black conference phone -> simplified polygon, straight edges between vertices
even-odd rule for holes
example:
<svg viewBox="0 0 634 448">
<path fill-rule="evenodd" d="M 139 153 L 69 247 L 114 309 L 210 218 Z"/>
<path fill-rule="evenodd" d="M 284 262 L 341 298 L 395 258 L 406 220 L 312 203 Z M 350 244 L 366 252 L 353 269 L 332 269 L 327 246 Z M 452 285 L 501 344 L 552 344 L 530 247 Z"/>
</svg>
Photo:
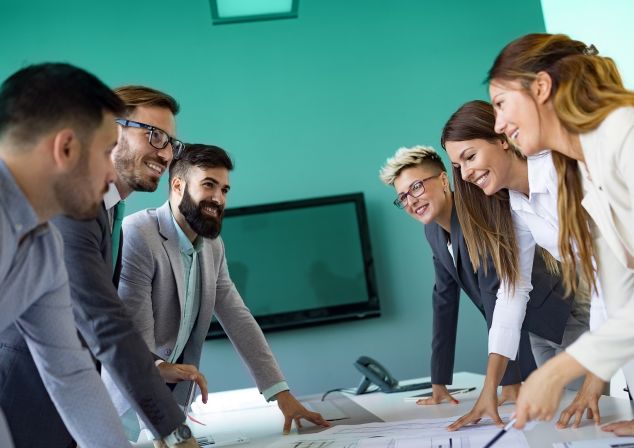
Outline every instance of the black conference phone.
<svg viewBox="0 0 634 448">
<path fill-rule="evenodd" d="M 375 360 L 366 356 L 361 356 L 354 362 L 354 366 L 364 375 L 355 393 L 357 395 L 366 393 L 370 384 L 376 384 L 383 393 L 392 393 L 424 389 L 428 389 L 433 386 L 430 382 L 411 384 L 400 386 L 398 381 L 379 363 Z"/>
</svg>

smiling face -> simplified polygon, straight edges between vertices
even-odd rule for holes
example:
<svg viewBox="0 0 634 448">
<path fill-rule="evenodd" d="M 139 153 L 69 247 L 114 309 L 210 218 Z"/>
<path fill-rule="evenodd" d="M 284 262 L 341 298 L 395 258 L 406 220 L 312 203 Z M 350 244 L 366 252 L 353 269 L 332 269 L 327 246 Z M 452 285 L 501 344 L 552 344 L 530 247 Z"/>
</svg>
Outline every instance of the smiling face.
<svg viewBox="0 0 634 448">
<path fill-rule="evenodd" d="M 189 170 L 186 183 L 177 183 L 182 190 L 176 191 L 177 196 L 182 191 L 178 208 L 192 230 L 197 234 L 207 238 L 215 238 L 220 234 L 226 199 L 229 189 L 229 171 L 223 167 L 214 167 L 204 168 L 193 166 Z"/>
<path fill-rule="evenodd" d="M 128 191 L 156 191 L 161 176 L 167 168 L 173 157 L 171 143 L 162 149 L 155 149 L 148 141 L 149 130 L 140 128 L 124 127 L 121 131 L 118 144 L 113 153 L 113 162 L 119 179 Z M 157 107 L 138 106 L 128 119 L 159 128 L 171 136 L 175 136 L 175 117 L 169 109 Z"/>
<path fill-rule="evenodd" d="M 394 185 L 397 195 L 407 193 L 411 186 L 417 182 L 428 178 L 424 183 L 425 192 L 420 196 L 416 198 L 408 195 L 406 205 L 404 209 L 411 217 L 424 224 L 428 224 L 435 220 L 446 212 L 448 207 L 452 206 L 447 175 L 443 172 L 438 176 L 439 168 L 425 165 L 416 165 L 402 170 L 394 181 Z"/>
<path fill-rule="evenodd" d="M 496 140 L 492 142 L 482 139 L 474 139 L 460 142 L 448 141 L 444 144 L 448 155 L 454 167 L 459 169 L 463 181 L 472 183 L 481 189 L 486 195 L 490 196 L 504 188 L 508 188 L 513 171 L 512 167 L 514 154 L 512 155 L 507 142 L 500 140 Z"/>
<path fill-rule="evenodd" d="M 491 100 L 496 114 L 495 131 L 500 134 L 505 134 L 524 155 L 534 155 L 545 149 L 545 145 L 542 140 L 542 134 L 540 114 L 540 109 L 528 90 L 523 87 L 520 81 L 499 81 L 493 80 L 490 84 L 489 89 Z"/>
</svg>

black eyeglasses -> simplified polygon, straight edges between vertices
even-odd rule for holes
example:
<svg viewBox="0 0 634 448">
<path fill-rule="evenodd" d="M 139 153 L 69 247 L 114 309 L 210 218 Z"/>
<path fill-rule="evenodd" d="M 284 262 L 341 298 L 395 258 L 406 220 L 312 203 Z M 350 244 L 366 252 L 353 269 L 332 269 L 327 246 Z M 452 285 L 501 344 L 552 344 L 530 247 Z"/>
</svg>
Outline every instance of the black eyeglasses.
<svg viewBox="0 0 634 448">
<path fill-rule="evenodd" d="M 419 197 L 425 193 L 425 183 L 429 180 L 440 176 L 442 172 L 435 175 L 426 178 L 421 180 L 418 180 L 412 183 L 406 192 L 399 194 L 393 203 L 396 207 L 400 209 L 404 208 L 407 204 L 408 200 L 408 196 L 415 198 Z"/>
<path fill-rule="evenodd" d="M 134 127 L 149 130 L 148 141 L 152 147 L 160 150 L 165 148 L 169 144 L 171 144 L 174 157 L 177 157 L 183 151 L 185 146 L 183 142 L 169 136 L 166 132 L 159 128 L 143 123 L 119 118 L 114 121 L 124 127 Z"/>
</svg>

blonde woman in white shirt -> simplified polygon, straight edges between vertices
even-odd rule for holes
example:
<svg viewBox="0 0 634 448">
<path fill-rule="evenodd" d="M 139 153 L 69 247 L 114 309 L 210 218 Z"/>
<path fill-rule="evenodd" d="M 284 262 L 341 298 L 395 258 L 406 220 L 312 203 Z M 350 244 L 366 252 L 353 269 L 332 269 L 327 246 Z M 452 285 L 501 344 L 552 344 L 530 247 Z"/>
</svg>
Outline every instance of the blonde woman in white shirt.
<svg viewBox="0 0 634 448">
<path fill-rule="evenodd" d="M 557 202 L 556 175 L 548 152 L 529 161 L 509 143 L 506 137 L 495 132 L 495 116 L 491 105 L 483 101 L 472 101 L 459 108 L 450 118 L 443 129 L 441 144 L 446 149 L 454 169 L 454 178 L 456 207 L 473 265 L 491 255 L 502 279 L 490 333 L 507 342 L 506 346 L 489 347 L 489 352 L 512 358 L 517 348 L 514 342 L 524 320 L 529 293 L 533 287 L 531 279 L 536 244 L 545 250 L 540 251 L 554 272 L 558 276 L 557 221 Z M 588 329 L 588 314 L 589 294 L 585 293 L 572 302 L 571 312 L 560 342 L 552 342 L 534 334 L 530 335 L 532 349 L 538 367 L 562 351 Z M 565 427 L 572 416 L 576 417 L 574 425 L 578 425 L 584 410 L 587 406 L 595 418 L 599 418 L 597 403 L 604 384 L 600 380 L 592 383 L 599 389 L 589 400 L 587 388 L 578 394 L 577 404 L 562 414 L 559 425 Z M 457 427 L 474 422 L 492 411 L 485 406 L 477 402 L 473 410 L 456 423 Z M 573 390 L 578 390 L 581 380 L 567 386 Z M 502 198 L 507 205 L 502 208 L 493 208 Z M 579 400 L 588 405 L 579 409 Z"/>
<path fill-rule="evenodd" d="M 613 60 L 597 55 L 597 49 L 563 35 L 531 34 L 513 41 L 501 51 L 489 73 L 489 90 L 496 113 L 496 130 L 511 138 L 525 155 L 536 154 L 544 148 L 551 148 L 558 177 L 559 250 L 561 254 L 564 279 L 567 286 L 574 288 L 576 268 L 592 283 L 595 260 L 608 315 L 606 322 L 595 331 L 585 334 L 564 352 L 552 359 L 530 377 L 522 388 L 517 404 L 517 427 L 521 428 L 529 419 L 548 420 L 552 417 L 560 401 L 563 384 L 589 371 L 606 380 L 634 356 L 634 93 L 625 89 Z M 634 434 L 634 422 L 621 422 L 603 427 L 618 434 Z M 634 377 L 625 372 L 628 385 L 633 386 Z"/>
</svg>

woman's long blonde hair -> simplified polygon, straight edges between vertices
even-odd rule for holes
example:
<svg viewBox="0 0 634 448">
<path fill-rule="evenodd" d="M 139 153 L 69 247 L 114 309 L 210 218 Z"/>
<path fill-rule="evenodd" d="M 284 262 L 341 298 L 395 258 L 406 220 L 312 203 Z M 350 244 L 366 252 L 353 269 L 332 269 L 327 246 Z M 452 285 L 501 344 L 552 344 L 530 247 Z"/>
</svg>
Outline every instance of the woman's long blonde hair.
<svg viewBox="0 0 634 448">
<path fill-rule="evenodd" d="M 598 127 L 613 110 L 625 106 L 634 106 L 634 93 L 625 88 L 615 63 L 611 58 L 601 57 L 594 46 L 590 46 L 561 34 L 528 34 L 508 44 L 497 57 L 488 75 L 488 82 L 519 80 L 527 90 L 538 73 L 546 72 L 552 80 L 551 96 L 556 113 L 566 130 L 576 134 L 588 132 Z M 562 259 L 563 279 L 567 292 L 576 291 L 578 266 L 582 275 L 589 284 L 596 288 L 593 260 L 594 253 L 588 215 L 581 205 L 583 193 L 577 161 L 553 151 L 553 159 L 558 175 L 559 248 Z"/>
<path fill-rule="evenodd" d="M 459 218 L 472 265 L 476 271 L 482 264 L 486 270 L 486 258 L 490 255 L 498 275 L 513 291 L 519 276 L 517 243 L 513 223 L 508 190 L 502 189 L 490 197 L 484 194 L 480 188 L 462 179 L 460 169 L 454 166 L 453 171 L 456 210 Z M 511 157 L 526 158 L 509 143 L 505 135 L 495 133 L 495 116 L 492 106 L 484 101 L 476 100 L 464 104 L 450 117 L 443 129 L 441 137 L 441 145 L 445 150 L 447 142 L 480 139 L 492 142 L 504 141 L 510 145 Z M 558 262 L 547 252 L 541 249 L 540 253 L 550 272 L 558 273 Z"/>
</svg>

